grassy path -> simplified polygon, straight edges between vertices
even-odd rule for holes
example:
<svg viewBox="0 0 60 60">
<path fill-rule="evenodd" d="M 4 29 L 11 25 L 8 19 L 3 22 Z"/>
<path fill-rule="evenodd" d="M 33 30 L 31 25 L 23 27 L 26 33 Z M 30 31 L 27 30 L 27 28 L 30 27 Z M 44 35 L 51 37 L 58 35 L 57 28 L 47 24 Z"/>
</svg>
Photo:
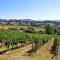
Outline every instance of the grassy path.
<svg viewBox="0 0 60 60">
<path fill-rule="evenodd" d="M 50 54 L 50 50 L 53 43 L 54 38 L 51 39 L 40 48 L 36 53 L 36 54 L 38 58 L 38 60 L 51 60 L 52 55 Z"/>
<path fill-rule="evenodd" d="M 51 47 L 53 43 L 53 38 L 51 39 L 40 48 L 37 52 L 37 53 L 42 52 L 44 52 L 50 50 Z"/>
</svg>

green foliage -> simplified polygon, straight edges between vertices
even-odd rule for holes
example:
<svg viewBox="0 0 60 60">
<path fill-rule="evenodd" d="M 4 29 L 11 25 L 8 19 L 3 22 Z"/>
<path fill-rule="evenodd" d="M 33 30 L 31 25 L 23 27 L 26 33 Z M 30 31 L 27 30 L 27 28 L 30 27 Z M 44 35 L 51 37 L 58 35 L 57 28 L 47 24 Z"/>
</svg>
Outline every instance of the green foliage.
<svg viewBox="0 0 60 60">
<path fill-rule="evenodd" d="M 58 50 L 60 43 L 60 37 L 58 36 L 54 36 L 54 41 L 51 49 L 51 53 L 55 56 L 59 55 L 58 54 Z"/>
<path fill-rule="evenodd" d="M 30 43 L 36 44 L 35 45 L 34 47 L 35 49 L 36 50 L 42 45 L 48 41 L 48 39 L 50 36 L 46 34 L 41 34 L 37 33 L 33 34 L 35 33 L 28 33 L 20 32 L 15 30 L 11 30 L 7 29 L 8 30 L 0 30 L 0 40 L 2 40 L 5 45 L 9 48 L 11 45 L 12 47 L 13 48 L 16 44 L 16 46 L 21 43 L 24 43 L 25 44 L 29 42 Z"/>
<path fill-rule="evenodd" d="M 54 34 L 54 27 L 52 26 L 50 25 L 52 24 L 48 24 L 46 27 L 46 33 L 49 34 Z"/>
</svg>

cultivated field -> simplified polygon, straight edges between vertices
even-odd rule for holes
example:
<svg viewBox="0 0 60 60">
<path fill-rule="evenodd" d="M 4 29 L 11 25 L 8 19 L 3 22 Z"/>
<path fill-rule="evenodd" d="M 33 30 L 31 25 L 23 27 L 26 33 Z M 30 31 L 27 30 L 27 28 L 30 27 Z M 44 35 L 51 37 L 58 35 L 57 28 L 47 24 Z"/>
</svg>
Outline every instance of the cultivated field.
<svg viewBox="0 0 60 60">
<path fill-rule="evenodd" d="M 5 25 L 1 26 L 0 24 L 0 28 L 3 28 L 1 29 L 0 30 L 0 60 L 60 60 L 60 35 L 55 35 L 47 34 L 33 33 L 27 33 L 22 31 L 21 33 L 20 30 L 12 30 L 7 28 L 14 28 L 12 27 L 17 28 L 16 26 L 15 27 L 10 25 L 6 26 L 8 25 L 3 26 Z M 38 27 L 33 27 L 36 29 L 41 30 L 39 29 L 43 30 L 42 29 Z M 22 26 L 18 26 L 18 28 L 23 27 L 24 26 Z M 24 28 L 26 27 L 27 30 L 27 28 L 25 25 Z"/>
</svg>

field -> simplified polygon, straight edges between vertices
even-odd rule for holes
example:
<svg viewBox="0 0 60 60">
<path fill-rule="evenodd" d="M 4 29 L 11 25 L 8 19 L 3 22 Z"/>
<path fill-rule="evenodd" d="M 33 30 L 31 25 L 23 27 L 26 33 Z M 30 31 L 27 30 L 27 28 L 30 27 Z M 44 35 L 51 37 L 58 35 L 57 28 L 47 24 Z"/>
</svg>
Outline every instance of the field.
<svg viewBox="0 0 60 60">
<path fill-rule="evenodd" d="M 24 30 L 29 29 L 27 28 L 31 26 L 23 26 L 22 24 L 22 26 L 10 25 L 4 25 L 0 24 L 0 28 L 6 29 L 11 28 L 15 28 L 19 30 L 19 29 L 23 28 Z M 41 31 L 39 30 L 45 31 L 45 29 L 40 27 L 32 27 L 37 31 Z"/>
<path fill-rule="evenodd" d="M 27 33 L 22 31 L 21 33 L 20 30 L 12 30 L 7 28 L 13 28 L 14 26 L 11 27 L 9 24 L 9 26 L 5 25 L 7 26 L 2 25 L 4 26 L 0 26 L 0 28 L 3 28 L 1 29 L 0 30 L 0 60 L 14 60 L 12 59 L 17 60 L 55 60 L 53 59 L 58 60 L 60 60 L 59 56 L 60 56 L 59 50 L 60 52 L 60 46 L 59 48 L 60 44 L 60 35 L 56 35 L 52 34 L 54 35 L 49 34 L 45 34 L 35 33 Z M 33 27 L 38 30 L 42 30 L 42 29 L 38 27 Z M 28 28 L 25 26 L 20 26 L 23 27 L 26 29 Z M 20 27 L 19 25 L 18 28 Z M 15 27 L 16 29 L 16 26 Z"/>
</svg>

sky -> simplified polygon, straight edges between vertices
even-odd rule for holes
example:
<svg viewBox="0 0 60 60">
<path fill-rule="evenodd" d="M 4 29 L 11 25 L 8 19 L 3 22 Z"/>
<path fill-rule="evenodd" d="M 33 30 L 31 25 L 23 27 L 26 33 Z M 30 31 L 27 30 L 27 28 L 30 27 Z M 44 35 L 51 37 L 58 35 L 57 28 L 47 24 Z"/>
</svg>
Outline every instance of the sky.
<svg viewBox="0 0 60 60">
<path fill-rule="evenodd" d="M 0 18 L 3 19 L 28 19 L 41 20 L 60 20 L 60 0 L 0 0 Z"/>
</svg>

